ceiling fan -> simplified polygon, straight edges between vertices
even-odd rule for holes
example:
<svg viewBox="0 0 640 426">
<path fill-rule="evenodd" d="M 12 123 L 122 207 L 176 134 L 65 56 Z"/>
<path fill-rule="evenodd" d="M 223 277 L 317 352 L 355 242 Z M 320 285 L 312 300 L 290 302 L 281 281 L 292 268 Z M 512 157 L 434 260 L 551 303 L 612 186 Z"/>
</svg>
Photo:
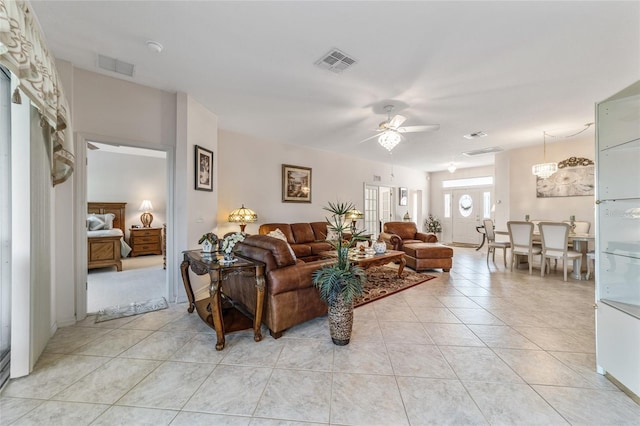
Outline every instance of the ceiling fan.
<svg viewBox="0 0 640 426">
<path fill-rule="evenodd" d="M 378 133 L 361 141 L 364 142 L 373 138 L 377 137 L 380 145 L 390 151 L 403 139 L 402 134 L 407 133 L 418 132 L 435 131 L 440 128 L 440 124 L 409 126 L 401 126 L 408 119 L 401 115 L 395 115 L 391 118 L 391 114 L 394 108 L 394 105 L 387 105 L 383 108 L 387 113 L 387 120 L 379 124 L 377 131 Z"/>
</svg>

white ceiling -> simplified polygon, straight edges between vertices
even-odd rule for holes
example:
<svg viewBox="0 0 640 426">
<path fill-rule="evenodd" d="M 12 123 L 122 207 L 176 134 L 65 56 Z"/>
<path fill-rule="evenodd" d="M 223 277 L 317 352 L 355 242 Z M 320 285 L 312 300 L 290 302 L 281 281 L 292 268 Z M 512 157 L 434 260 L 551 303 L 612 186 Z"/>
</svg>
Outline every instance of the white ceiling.
<svg viewBox="0 0 640 426">
<path fill-rule="evenodd" d="M 452 160 L 459 168 L 493 164 L 493 154 L 469 158 L 460 153 L 493 146 L 509 149 L 542 143 L 543 130 L 557 135 L 573 133 L 594 120 L 594 104 L 640 79 L 640 2 L 540 2 L 371 2 L 309 1 L 288 2 L 138 1 L 31 1 L 54 56 L 72 62 L 77 67 L 119 77 L 96 67 L 98 53 L 135 64 L 135 76 L 123 79 L 169 91 L 186 92 L 219 116 L 219 128 L 285 144 L 297 144 L 427 171 L 445 170 Z M 386 117 L 382 106 L 391 103 L 408 119 L 404 125 L 441 124 L 438 132 L 410 134 L 390 155 L 372 139 L 363 143 Z M 316 67 L 313 63 L 332 48 L 341 49 L 359 62 L 339 75 Z M 145 46 L 149 39 L 165 45 L 162 53 L 154 53 Z M 468 141 L 462 135 L 483 130 L 489 137 Z"/>
</svg>

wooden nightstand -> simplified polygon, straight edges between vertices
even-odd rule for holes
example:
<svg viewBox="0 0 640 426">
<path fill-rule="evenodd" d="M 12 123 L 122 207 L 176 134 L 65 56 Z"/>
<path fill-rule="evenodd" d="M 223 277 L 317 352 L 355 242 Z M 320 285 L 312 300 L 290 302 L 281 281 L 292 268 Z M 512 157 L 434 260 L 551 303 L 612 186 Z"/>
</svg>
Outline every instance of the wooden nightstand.
<svg viewBox="0 0 640 426">
<path fill-rule="evenodd" d="M 133 257 L 141 255 L 153 254 L 162 255 L 162 228 L 130 228 L 130 240 L 129 244 L 132 249 L 129 257 Z"/>
</svg>

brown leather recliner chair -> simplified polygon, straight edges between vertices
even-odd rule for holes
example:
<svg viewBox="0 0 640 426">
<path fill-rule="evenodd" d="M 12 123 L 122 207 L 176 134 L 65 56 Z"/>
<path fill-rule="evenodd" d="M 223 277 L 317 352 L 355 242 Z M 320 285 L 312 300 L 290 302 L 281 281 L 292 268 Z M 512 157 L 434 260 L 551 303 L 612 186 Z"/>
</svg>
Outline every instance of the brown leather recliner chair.
<svg viewBox="0 0 640 426">
<path fill-rule="evenodd" d="M 413 222 L 386 222 L 383 227 L 383 231 L 380 235 L 380 239 L 385 242 L 388 248 L 394 250 L 403 251 L 403 244 L 425 242 L 434 243 L 438 242 L 437 236 L 432 233 L 428 233 L 418 232 L 416 224 Z"/>
</svg>

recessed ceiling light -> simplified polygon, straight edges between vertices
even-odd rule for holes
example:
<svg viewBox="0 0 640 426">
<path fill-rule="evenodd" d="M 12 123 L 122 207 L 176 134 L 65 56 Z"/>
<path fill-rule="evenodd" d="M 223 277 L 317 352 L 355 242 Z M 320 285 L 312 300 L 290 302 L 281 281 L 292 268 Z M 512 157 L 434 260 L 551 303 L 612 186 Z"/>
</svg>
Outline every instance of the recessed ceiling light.
<svg viewBox="0 0 640 426">
<path fill-rule="evenodd" d="M 488 136 L 487 135 L 485 132 L 481 131 L 477 131 L 466 135 L 464 135 L 464 138 L 470 139 L 474 139 L 484 137 Z"/>
<path fill-rule="evenodd" d="M 152 51 L 156 53 L 161 53 L 163 49 L 163 45 L 160 43 L 156 41 L 151 40 L 146 42 L 148 48 Z"/>
</svg>

